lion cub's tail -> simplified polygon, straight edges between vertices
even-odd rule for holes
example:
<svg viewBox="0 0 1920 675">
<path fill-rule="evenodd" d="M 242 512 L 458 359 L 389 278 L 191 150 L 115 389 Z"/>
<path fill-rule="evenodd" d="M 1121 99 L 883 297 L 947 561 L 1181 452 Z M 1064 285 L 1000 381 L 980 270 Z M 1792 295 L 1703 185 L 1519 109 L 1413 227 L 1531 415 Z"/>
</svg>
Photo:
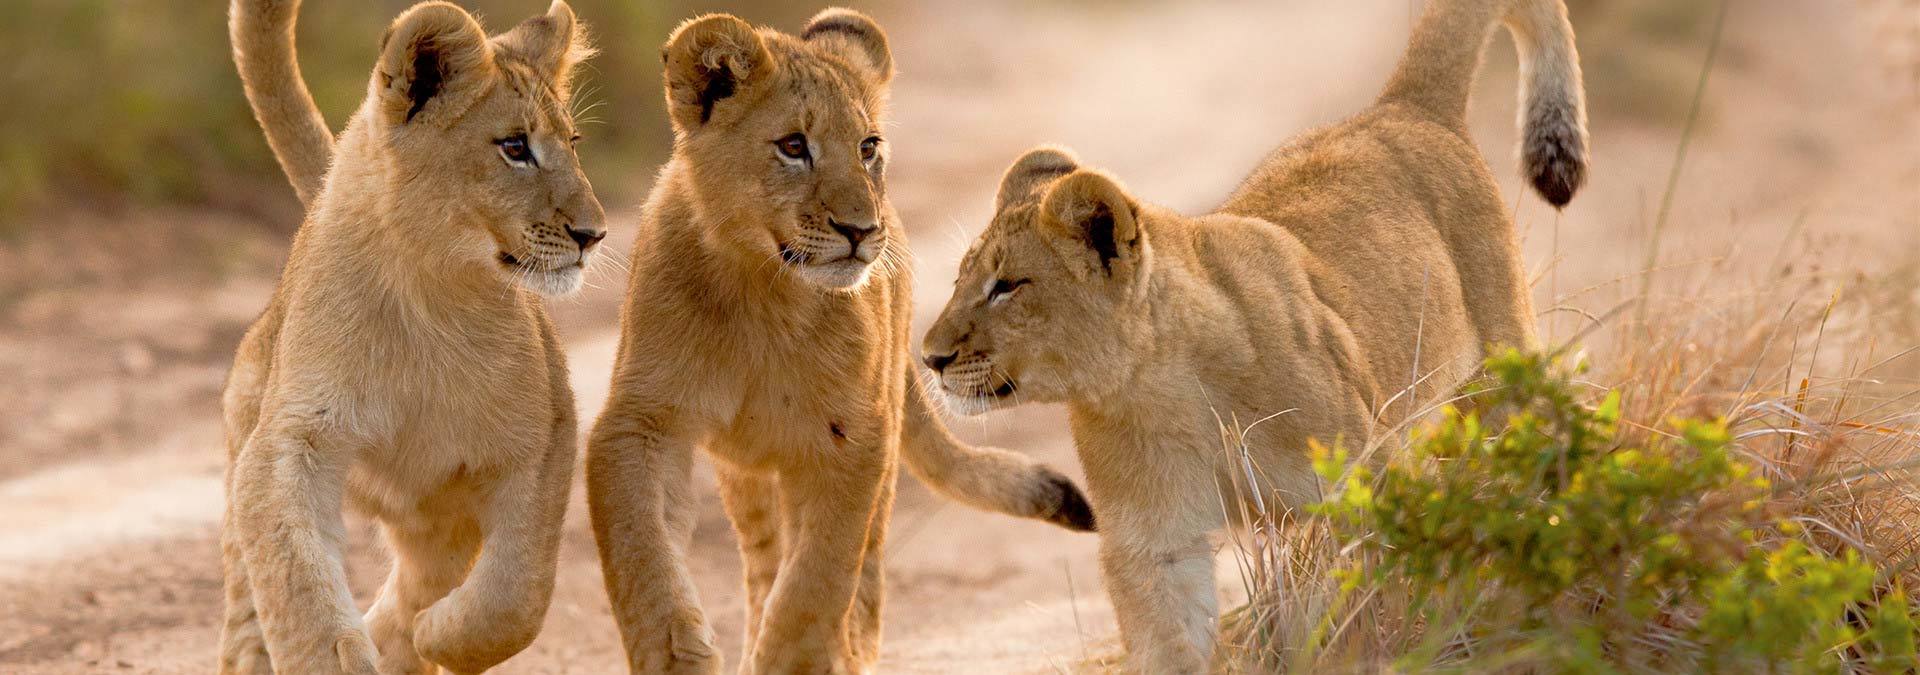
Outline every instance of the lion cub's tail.
<svg viewBox="0 0 1920 675">
<path fill-rule="evenodd" d="M 902 453 L 907 467 L 917 478 L 949 497 L 973 507 L 1021 517 L 1044 520 L 1075 531 L 1095 531 L 1094 513 L 1078 487 L 1067 477 L 1020 454 L 995 448 L 967 446 L 952 435 L 932 408 L 921 381 L 909 373 L 905 418 L 905 441 Z"/>
<path fill-rule="evenodd" d="M 1433 0 L 1414 31 L 1407 52 L 1380 98 L 1382 103 L 1404 103 L 1427 112 L 1446 124 L 1464 129 L 1467 100 L 1487 36 L 1497 21 L 1505 24 L 1512 35 L 1520 58 L 1521 83 L 1522 168 L 1540 195 L 1557 208 L 1566 205 L 1583 182 L 1587 163 L 1586 115 L 1581 73 L 1572 30 L 1563 0 Z"/>
<path fill-rule="evenodd" d="M 295 23 L 301 0 L 231 0 L 229 30 L 236 64 L 247 98 L 274 153 L 302 203 L 309 206 L 321 188 L 332 157 L 333 138 L 301 75 L 295 53 Z"/>
</svg>

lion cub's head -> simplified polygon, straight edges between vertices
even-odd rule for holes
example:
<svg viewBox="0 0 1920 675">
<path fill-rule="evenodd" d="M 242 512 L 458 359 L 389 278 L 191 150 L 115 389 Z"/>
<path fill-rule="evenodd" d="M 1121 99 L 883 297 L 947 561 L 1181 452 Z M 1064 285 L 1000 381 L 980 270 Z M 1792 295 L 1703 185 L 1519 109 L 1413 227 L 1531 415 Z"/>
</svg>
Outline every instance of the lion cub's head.
<svg viewBox="0 0 1920 675">
<path fill-rule="evenodd" d="M 472 15 L 446 2 L 420 3 L 396 19 L 386 34 L 360 123 L 370 125 L 383 175 L 388 184 L 370 192 L 393 202 L 387 207 L 411 214 L 413 222 L 398 232 L 430 265 L 481 265 L 542 294 L 566 294 L 580 287 L 585 266 L 605 232 L 604 213 L 581 169 L 573 146 L 579 138 L 570 111 L 570 71 L 592 51 L 570 7 L 556 0 L 546 14 L 523 22 L 508 32 L 489 37 Z"/>
<path fill-rule="evenodd" d="M 769 29 L 757 30 L 735 16 L 711 15 L 687 21 L 674 32 L 663 50 L 667 101 L 676 137 L 676 161 L 683 165 L 708 245 L 753 265 L 778 261 L 808 281 L 828 289 L 850 289 L 864 283 L 874 262 L 884 258 L 900 239 L 885 204 L 884 175 L 888 151 L 883 132 L 887 88 L 893 69 L 886 36 L 874 21 L 851 10 L 829 9 L 812 18 L 798 38 Z"/>
<path fill-rule="evenodd" d="M 1146 232 L 1140 223 L 1150 215 L 1107 174 L 1083 168 L 1065 149 L 1043 148 L 1028 152 L 1010 168 L 1000 186 L 993 220 L 962 260 L 954 294 L 924 341 L 922 354 L 950 404 L 960 412 L 976 413 L 1020 402 L 1059 402 L 1074 396 L 1110 390 L 1137 357 L 1145 335 L 1143 290 L 1150 264 Z"/>
</svg>

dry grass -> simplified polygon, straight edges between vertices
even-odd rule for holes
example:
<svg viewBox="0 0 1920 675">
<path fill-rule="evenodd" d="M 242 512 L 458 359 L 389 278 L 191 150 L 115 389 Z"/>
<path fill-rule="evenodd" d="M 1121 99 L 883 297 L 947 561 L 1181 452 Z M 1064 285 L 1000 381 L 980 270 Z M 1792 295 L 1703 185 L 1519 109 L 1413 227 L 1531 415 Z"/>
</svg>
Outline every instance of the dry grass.
<svg viewBox="0 0 1920 675">
<path fill-rule="evenodd" d="M 1580 316 L 1577 335 L 1557 346 L 1557 353 L 1594 367 L 1579 380 L 1596 404 L 1610 391 L 1623 397 L 1617 448 L 1640 448 L 1674 435 L 1672 419 L 1725 420 L 1733 454 L 1767 482 L 1753 521 L 1772 525 L 1736 531 L 1725 495 L 1701 495 L 1696 519 L 1679 525 L 1732 544 L 1716 554 L 1729 564 L 1796 544 L 1836 560 L 1860 559 L 1874 571 L 1872 606 L 1906 594 L 1920 579 L 1920 484 L 1920 357 L 1920 264 L 1910 261 L 1876 277 L 1820 272 L 1836 256 L 1792 250 L 1798 223 L 1771 256 L 1732 255 L 1662 264 L 1659 225 L 1651 232 L 1643 272 L 1553 298 L 1548 314 Z M 1419 595 L 1390 576 L 1362 575 L 1380 565 L 1351 532 L 1343 532 L 1319 514 L 1261 514 L 1255 527 L 1231 539 L 1249 602 L 1223 617 L 1220 669 L 1230 672 L 1376 672 L 1387 670 L 1553 671 L 1555 645 L 1510 640 L 1523 631 L 1524 600 L 1497 583 L 1466 579 L 1467 594 Z M 1604 667 L 1644 671 L 1704 668 L 1688 635 L 1707 611 L 1697 602 L 1680 602 L 1639 619 L 1616 610 L 1604 591 L 1560 599 L 1551 612 L 1585 622 L 1606 636 Z M 1742 663 L 1771 671 L 1876 672 L 1870 654 L 1851 644 L 1807 662 Z M 1409 435 L 1396 428 L 1376 436 L 1360 457 L 1392 462 L 1406 453 Z M 1708 77 L 1701 67 L 1673 168 L 1678 177 Z M 1865 632 L 1874 607 L 1851 604 L 1839 624 Z M 1606 310 L 1592 309 L 1608 294 L 1626 299 Z M 1701 21 L 1660 10 L 1677 25 Z M 1912 632 L 1903 621 L 1888 630 Z"/>
<path fill-rule="evenodd" d="M 1920 587 L 1920 533 L 1912 525 L 1920 515 L 1920 381 L 1915 380 L 1914 328 L 1918 320 L 1909 271 L 1874 284 L 1819 275 L 1783 275 L 1732 293 L 1718 292 L 1741 263 L 1724 259 L 1697 265 L 1684 278 L 1661 281 L 1641 324 L 1612 319 L 1594 325 L 1585 342 L 1562 345 L 1594 366 L 1579 381 L 1598 402 L 1606 390 L 1622 394 L 1620 446 L 1633 448 L 1657 435 L 1672 435 L 1669 419 L 1726 419 L 1736 454 L 1771 485 L 1764 497 L 1766 517 L 1787 527 L 1771 528 L 1746 546 L 1771 551 L 1789 537 L 1837 559 L 1854 553 L 1878 571 L 1877 593 Z M 1372 672 L 1388 668 L 1449 669 L 1448 664 L 1502 665 L 1474 652 L 1480 638 L 1501 627 L 1479 610 L 1504 604 L 1489 596 L 1430 599 L 1418 609 L 1406 590 L 1345 576 L 1368 562 L 1352 540 L 1338 535 L 1321 516 L 1295 513 L 1281 517 L 1286 527 L 1256 527 L 1232 539 L 1249 603 L 1223 618 L 1223 669 L 1234 672 Z M 1698 612 L 1657 614 L 1644 625 L 1624 627 L 1652 651 L 1683 648 L 1681 636 Z M 1374 448 L 1390 459 L 1403 451 L 1407 435 L 1394 430 L 1377 438 Z M 1862 671 L 1845 653 L 1833 655 L 1833 669 Z M 1503 664 L 1524 671 L 1538 663 Z"/>
</svg>

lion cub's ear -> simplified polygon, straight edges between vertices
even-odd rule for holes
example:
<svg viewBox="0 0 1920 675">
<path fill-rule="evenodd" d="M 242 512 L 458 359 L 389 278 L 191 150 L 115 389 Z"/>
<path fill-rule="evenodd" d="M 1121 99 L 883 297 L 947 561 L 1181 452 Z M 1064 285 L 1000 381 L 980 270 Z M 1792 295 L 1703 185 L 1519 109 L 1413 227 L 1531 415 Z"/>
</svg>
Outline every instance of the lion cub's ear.
<svg viewBox="0 0 1920 675">
<path fill-rule="evenodd" d="M 813 17 L 802 31 L 802 38 L 811 43 L 820 43 L 831 47 L 857 65 L 865 67 L 881 85 L 887 83 L 894 73 L 887 37 L 876 21 L 855 10 L 835 7 L 824 10 Z"/>
<path fill-rule="evenodd" d="M 1079 161 L 1069 149 L 1052 146 L 1043 146 L 1029 151 L 1015 162 L 1004 175 L 996 198 L 995 212 L 1041 197 L 1040 189 L 1058 178 L 1072 173 L 1079 168 Z"/>
<path fill-rule="evenodd" d="M 394 124 L 406 124 L 422 118 L 454 119 L 486 90 L 484 83 L 493 70 L 492 56 L 485 33 L 477 21 L 463 9 L 445 2 L 427 2 L 414 6 L 396 19 L 384 36 L 376 78 L 381 107 L 387 119 Z"/>
<path fill-rule="evenodd" d="M 554 0 L 546 14 L 523 21 L 513 29 L 493 38 L 494 44 L 499 48 L 517 55 L 549 77 L 563 94 L 567 91 L 573 67 L 591 57 L 595 52 L 584 25 L 578 21 L 572 9 L 564 0 Z"/>
<path fill-rule="evenodd" d="M 1042 201 L 1042 225 L 1051 233 L 1051 240 L 1068 243 L 1064 250 L 1070 259 L 1086 260 L 1086 271 L 1105 276 L 1122 276 L 1115 272 L 1126 272 L 1138 264 L 1143 241 L 1138 225 L 1138 206 L 1114 180 L 1102 173 L 1090 170 L 1077 170 L 1053 184 Z"/>
<path fill-rule="evenodd" d="M 667 96 L 670 115 L 677 129 L 688 131 L 704 125 L 712 120 L 720 103 L 736 94 L 738 90 L 765 77 L 773 67 L 772 58 L 762 39 L 749 24 L 733 16 L 721 14 L 703 16 L 685 22 L 672 34 L 663 50 Z"/>
</svg>

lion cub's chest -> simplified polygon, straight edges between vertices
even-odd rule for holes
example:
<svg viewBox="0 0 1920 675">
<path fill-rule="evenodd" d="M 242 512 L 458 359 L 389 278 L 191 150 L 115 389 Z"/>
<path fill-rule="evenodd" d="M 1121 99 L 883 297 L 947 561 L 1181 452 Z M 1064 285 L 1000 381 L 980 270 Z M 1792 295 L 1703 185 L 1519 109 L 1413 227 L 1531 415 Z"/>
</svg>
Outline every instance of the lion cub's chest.
<svg viewBox="0 0 1920 675">
<path fill-rule="evenodd" d="M 480 336 L 460 345 L 438 345 L 394 353 L 368 371 L 383 376 L 366 383 L 364 405 L 370 410 L 384 412 L 367 431 L 367 441 L 350 476 L 352 491 L 362 505 L 381 512 L 406 509 L 417 498 L 448 488 L 450 484 L 497 475 L 536 460 L 548 450 L 553 412 L 547 359 L 538 335 L 528 332 Z"/>
<path fill-rule="evenodd" d="M 753 345 L 736 355 L 738 367 L 731 369 L 739 403 L 728 419 L 715 420 L 720 441 L 715 449 L 724 459 L 748 467 L 763 467 L 792 452 L 841 452 L 882 448 L 897 431 L 897 418 L 903 392 L 897 352 L 900 346 L 892 315 L 884 311 L 856 311 L 860 305 L 834 307 L 795 331 L 765 332 L 744 343 Z"/>
</svg>

